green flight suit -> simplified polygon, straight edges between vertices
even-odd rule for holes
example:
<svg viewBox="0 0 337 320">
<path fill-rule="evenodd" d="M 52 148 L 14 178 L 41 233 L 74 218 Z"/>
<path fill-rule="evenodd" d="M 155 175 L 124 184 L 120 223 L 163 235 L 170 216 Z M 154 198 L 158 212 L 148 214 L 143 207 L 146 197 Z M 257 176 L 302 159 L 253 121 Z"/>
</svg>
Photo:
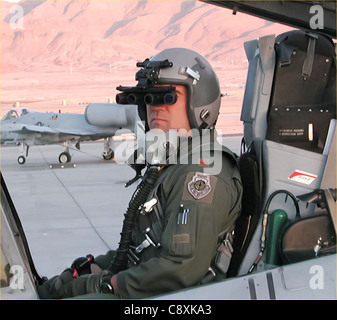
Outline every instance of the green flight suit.
<svg viewBox="0 0 337 320">
<path fill-rule="evenodd" d="M 214 175 L 204 173 L 208 161 L 213 159 L 200 159 L 201 164 L 175 164 L 165 167 L 161 172 L 154 193 L 149 196 L 148 200 L 155 197 L 159 202 L 150 213 L 138 215 L 133 235 L 133 244 L 136 248 L 145 240 L 144 231 L 148 227 L 152 229 L 148 234 L 157 247 L 149 246 L 138 255 L 141 259 L 141 263 L 118 273 L 118 289 L 121 298 L 143 298 L 161 294 L 193 286 L 201 282 L 205 276 L 215 255 L 219 242 L 219 235 L 233 227 L 236 220 L 241 210 L 242 187 L 238 168 L 234 159 L 228 152 L 223 152 L 218 148 L 213 158 L 221 161 L 221 171 Z M 211 148 L 210 144 L 205 148 Z"/>
<path fill-rule="evenodd" d="M 201 149 L 206 152 L 200 152 L 200 145 L 190 147 L 187 156 L 181 153 L 178 158 L 178 164 L 166 165 L 161 171 L 156 184 L 149 196 L 148 200 L 155 198 L 159 201 L 149 213 L 140 212 L 137 216 L 132 239 L 133 248 L 139 246 L 145 239 L 144 230 L 150 228 L 148 235 L 156 246 L 151 245 L 137 254 L 141 262 L 137 265 L 130 264 L 126 270 L 118 272 L 117 280 L 120 299 L 139 299 L 159 295 L 197 285 L 205 278 L 216 252 L 225 231 L 231 230 L 241 210 L 242 190 L 241 180 L 238 167 L 234 157 L 231 152 L 206 135 L 203 140 Z M 113 249 L 106 254 L 95 258 L 95 262 L 103 269 L 108 269 L 116 253 Z M 75 299 L 117 299 L 116 295 L 93 293 L 75 297 Z M 211 169 L 212 162 L 217 164 L 218 169 L 212 174 L 206 169 Z M 191 155 L 199 155 L 200 160 L 196 163 L 192 161 Z M 185 164 L 187 157 L 192 164 Z"/>
</svg>

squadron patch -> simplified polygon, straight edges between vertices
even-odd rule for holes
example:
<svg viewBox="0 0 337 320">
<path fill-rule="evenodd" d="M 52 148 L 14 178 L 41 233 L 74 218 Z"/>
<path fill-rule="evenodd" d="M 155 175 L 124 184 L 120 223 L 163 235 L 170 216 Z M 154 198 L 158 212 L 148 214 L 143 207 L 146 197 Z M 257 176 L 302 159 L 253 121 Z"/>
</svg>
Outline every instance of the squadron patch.
<svg viewBox="0 0 337 320">
<path fill-rule="evenodd" d="M 212 190 L 210 180 L 210 176 L 197 172 L 192 178 L 192 180 L 188 183 L 187 187 L 190 194 L 197 200 L 201 199 L 207 196 Z"/>
</svg>

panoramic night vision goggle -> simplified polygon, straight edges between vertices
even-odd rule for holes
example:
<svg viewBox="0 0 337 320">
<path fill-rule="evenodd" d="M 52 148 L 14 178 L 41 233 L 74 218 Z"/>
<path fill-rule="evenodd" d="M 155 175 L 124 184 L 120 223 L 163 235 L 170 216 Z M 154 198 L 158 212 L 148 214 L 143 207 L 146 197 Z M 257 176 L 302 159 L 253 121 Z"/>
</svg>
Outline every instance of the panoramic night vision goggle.
<svg viewBox="0 0 337 320">
<path fill-rule="evenodd" d="M 123 92 L 116 95 L 116 102 L 119 104 L 132 104 L 141 105 L 146 104 L 155 106 L 158 105 L 171 105 L 177 102 L 176 90 L 174 86 L 166 86 L 154 87 L 158 82 L 159 74 L 161 69 L 172 67 L 173 63 L 168 61 L 167 59 L 163 61 L 151 61 L 147 58 L 145 61 L 136 63 L 138 67 L 142 68 L 136 74 L 137 85 L 132 87 L 119 86 L 116 89 Z"/>
</svg>

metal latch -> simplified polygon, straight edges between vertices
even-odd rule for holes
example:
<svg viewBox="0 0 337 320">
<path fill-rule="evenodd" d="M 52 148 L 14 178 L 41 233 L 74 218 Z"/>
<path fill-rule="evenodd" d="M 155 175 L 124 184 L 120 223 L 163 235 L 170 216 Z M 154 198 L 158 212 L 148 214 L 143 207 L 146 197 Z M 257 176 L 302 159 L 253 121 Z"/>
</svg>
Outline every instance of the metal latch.
<svg viewBox="0 0 337 320">
<path fill-rule="evenodd" d="M 151 230 L 152 229 L 148 228 L 144 230 L 144 234 L 146 239 L 138 246 L 134 249 L 135 251 L 135 253 L 139 253 L 151 245 L 155 247 L 156 248 L 160 247 L 161 245 L 160 243 L 156 244 L 153 241 L 148 234 Z"/>
</svg>

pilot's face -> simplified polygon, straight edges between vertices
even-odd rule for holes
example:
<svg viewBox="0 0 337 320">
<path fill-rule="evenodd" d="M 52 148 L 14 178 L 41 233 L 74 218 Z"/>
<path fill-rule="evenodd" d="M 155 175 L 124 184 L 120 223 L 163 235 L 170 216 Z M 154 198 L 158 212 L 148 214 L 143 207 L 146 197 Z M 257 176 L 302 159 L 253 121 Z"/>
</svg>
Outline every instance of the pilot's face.
<svg viewBox="0 0 337 320">
<path fill-rule="evenodd" d="M 171 129 L 176 129 L 178 130 L 183 129 L 189 132 L 191 128 L 190 127 L 187 114 L 187 90 L 185 86 L 179 85 L 175 85 L 177 97 L 176 103 L 172 105 L 163 105 L 155 106 L 147 105 L 147 114 L 148 124 L 150 129 L 160 129 L 167 133 Z"/>
</svg>

